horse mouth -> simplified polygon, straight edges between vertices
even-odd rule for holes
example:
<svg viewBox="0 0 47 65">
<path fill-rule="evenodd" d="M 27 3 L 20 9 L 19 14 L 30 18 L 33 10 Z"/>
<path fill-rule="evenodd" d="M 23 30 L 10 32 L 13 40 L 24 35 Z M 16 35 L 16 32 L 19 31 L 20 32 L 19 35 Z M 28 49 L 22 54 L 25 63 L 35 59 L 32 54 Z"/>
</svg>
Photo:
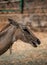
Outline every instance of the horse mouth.
<svg viewBox="0 0 47 65">
<path fill-rule="evenodd" d="M 37 46 L 41 44 L 41 43 L 39 39 L 38 39 L 34 41 L 30 41 L 32 42 L 34 47 L 39 47 Z"/>
</svg>

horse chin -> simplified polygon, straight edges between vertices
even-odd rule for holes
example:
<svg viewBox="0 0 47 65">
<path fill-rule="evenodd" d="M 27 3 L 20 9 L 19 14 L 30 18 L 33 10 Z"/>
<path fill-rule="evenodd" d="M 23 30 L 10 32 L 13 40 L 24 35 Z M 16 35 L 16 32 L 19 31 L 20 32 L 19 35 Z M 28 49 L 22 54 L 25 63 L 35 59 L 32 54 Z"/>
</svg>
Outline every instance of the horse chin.
<svg viewBox="0 0 47 65">
<path fill-rule="evenodd" d="M 37 47 L 37 44 L 34 42 L 32 42 L 33 44 L 32 43 L 33 47 Z"/>
<path fill-rule="evenodd" d="M 36 42 L 33 41 L 34 48 L 35 47 L 36 47 L 41 44 L 41 43 L 39 39 L 38 38 Z"/>
</svg>

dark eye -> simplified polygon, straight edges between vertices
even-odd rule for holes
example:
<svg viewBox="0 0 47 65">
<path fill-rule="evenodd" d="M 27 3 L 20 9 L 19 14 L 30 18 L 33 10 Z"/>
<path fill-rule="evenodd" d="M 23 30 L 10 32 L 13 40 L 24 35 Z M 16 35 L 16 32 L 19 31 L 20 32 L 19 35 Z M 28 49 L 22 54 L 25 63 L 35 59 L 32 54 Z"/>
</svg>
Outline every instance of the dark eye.
<svg viewBox="0 0 47 65">
<path fill-rule="evenodd" d="M 31 33 L 25 28 L 26 29 L 22 29 L 29 34 Z"/>
</svg>

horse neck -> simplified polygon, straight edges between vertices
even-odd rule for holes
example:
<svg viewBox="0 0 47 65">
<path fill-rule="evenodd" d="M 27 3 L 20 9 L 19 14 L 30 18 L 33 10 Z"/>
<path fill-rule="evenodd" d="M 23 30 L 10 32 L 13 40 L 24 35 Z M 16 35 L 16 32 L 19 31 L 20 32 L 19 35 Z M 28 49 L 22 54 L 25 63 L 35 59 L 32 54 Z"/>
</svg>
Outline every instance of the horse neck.
<svg viewBox="0 0 47 65">
<path fill-rule="evenodd" d="M 15 27 L 14 26 L 10 26 L 8 29 L 6 34 L 1 37 L 0 38 L 0 54 L 4 53 L 4 51 L 5 51 L 11 46 L 13 37 L 15 31 Z"/>
</svg>

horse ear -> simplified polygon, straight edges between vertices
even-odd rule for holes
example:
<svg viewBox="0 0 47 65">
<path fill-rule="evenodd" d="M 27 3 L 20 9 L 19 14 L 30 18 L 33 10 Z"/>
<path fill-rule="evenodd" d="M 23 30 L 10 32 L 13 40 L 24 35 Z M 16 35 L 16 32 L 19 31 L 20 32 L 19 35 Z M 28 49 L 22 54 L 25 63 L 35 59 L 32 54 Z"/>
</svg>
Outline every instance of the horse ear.
<svg viewBox="0 0 47 65">
<path fill-rule="evenodd" d="M 13 20 L 12 19 L 8 19 L 8 23 L 9 21 L 11 25 Z"/>
<path fill-rule="evenodd" d="M 19 27 L 19 24 L 15 21 L 12 19 L 8 19 L 8 20 L 10 23 L 11 24 L 15 26 Z"/>
</svg>

